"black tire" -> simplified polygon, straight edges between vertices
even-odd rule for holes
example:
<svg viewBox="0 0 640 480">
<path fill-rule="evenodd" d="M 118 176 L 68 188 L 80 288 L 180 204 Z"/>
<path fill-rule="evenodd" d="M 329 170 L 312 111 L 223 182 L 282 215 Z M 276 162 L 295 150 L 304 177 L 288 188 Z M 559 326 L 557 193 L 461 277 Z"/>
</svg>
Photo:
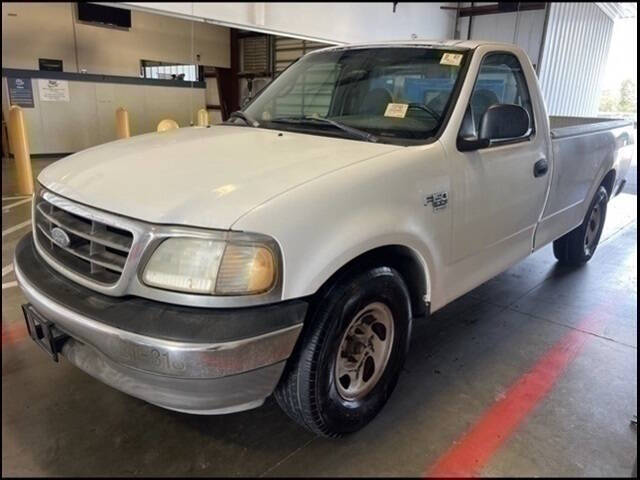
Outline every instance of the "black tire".
<svg viewBox="0 0 640 480">
<path fill-rule="evenodd" d="M 374 418 L 384 405 L 395 387 L 405 359 L 409 344 L 411 331 L 411 310 L 408 290 L 399 273 L 389 267 L 378 267 L 343 277 L 321 292 L 309 311 L 302 334 L 274 393 L 279 406 L 296 422 L 317 434 L 329 437 L 337 437 L 359 430 Z M 393 337 L 389 343 L 391 349 L 383 372 L 371 390 L 359 399 L 346 400 L 337 389 L 335 371 L 338 351 L 344 335 L 355 315 L 373 302 L 383 303 L 393 315 Z"/>
<path fill-rule="evenodd" d="M 590 260 L 595 252 L 597 246 L 602 232 L 606 217 L 606 212 L 608 200 L 608 195 L 606 189 L 600 185 L 593 199 L 582 224 L 573 230 L 553 242 L 553 247 L 554 255 L 561 264 L 571 266 L 579 266 L 583 265 Z M 596 228 L 592 219 L 592 214 L 597 208 L 599 212 L 599 221 Z M 587 232 L 592 240 L 587 243 Z"/>
</svg>

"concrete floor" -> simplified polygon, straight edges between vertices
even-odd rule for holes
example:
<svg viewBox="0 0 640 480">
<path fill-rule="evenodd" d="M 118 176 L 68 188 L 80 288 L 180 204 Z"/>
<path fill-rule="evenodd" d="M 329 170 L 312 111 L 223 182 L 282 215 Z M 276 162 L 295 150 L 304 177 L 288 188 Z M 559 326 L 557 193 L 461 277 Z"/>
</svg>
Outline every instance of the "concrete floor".
<svg viewBox="0 0 640 480">
<path fill-rule="evenodd" d="M 26 335 L 20 307 L 25 298 L 11 283 L 16 279 L 11 271 L 2 277 L 2 474 L 36 476 L 81 475 L 368 476 L 423 476 L 490 408 L 510 393 L 508 389 L 569 335 L 576 334 L 584 341 L 581 349 L 531 411 L 482 466 L 479 476 L 630 476 L 637 450 L 637 433 L 629 422 L 637 412 L 637 247 L 636 172 L 634 168 L 626 192 L 612 200 L 600 245 L 594 259 L 584 268 L 573 270 L 558 267 L 549 246 L 436 313 L 427 321 L 416 322 L 410 354 L 396 390 L 383 412 L 365 430 L 339 441 L 312 436 L 287 418 L 271 398 L 259 409 L 233 415 L 204 417 L 166 411 L 111 389 L 62 360 L 55 365 Z M 29 227 L 6 235 L 5 230 L 29 219 L 29 203 L 6 208 L 18 200 L 5 200 L 13 190 L 11 163 L 3 162 L 2 268 L 10 264 L 14 245 Z M 34 161 L 36 173 L 51 160 Z"/>
</svg>

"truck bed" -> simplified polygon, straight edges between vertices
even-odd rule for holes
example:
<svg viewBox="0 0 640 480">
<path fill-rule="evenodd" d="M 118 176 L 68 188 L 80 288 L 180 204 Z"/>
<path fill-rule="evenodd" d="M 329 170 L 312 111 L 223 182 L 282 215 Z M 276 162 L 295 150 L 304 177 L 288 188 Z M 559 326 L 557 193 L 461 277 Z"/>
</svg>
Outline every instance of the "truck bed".
<svg viewBox="0 0 640 480">
<path fill-rule="evenodd" d="M 592 117 L 549 116 L 551 138 L 554 139 L 562 138 L 590 133 L 633 125 L 632 122 L 624 119 L 616 119 Z"/>
</svg>

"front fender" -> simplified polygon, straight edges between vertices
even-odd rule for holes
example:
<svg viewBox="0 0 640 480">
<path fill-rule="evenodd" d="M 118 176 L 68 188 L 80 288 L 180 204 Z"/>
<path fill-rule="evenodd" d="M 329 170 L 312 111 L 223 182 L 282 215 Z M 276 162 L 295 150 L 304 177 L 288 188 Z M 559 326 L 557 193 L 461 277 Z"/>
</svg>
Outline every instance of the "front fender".
<svg viewBox="0 0 640 480">
<path fill-rule="evenodd" d="M 327 231 L 325 235 L 318 236 L 303 254 L 303 258 L 299 258 L 301 268 L 295 268 L 293 259 L 289 257 L 290 261 L 285 260 L 286 267 L 284 293 L 285 298 L 295 298 L 315 293 L 329 278 L 345 265 L 364 254 L 380 247 L 397 245 L 409 248 L 420 263 L 424 272 L 427 286 L 426 295 L 426 301 L 430 301 L 434 281 L 432 273 L 437 270 L 437 265 L 428 243 L 422 240 L 416 232 L 406 231 L 384 231 L 384 221 L 398 221 L 391 215 L 382 215 L 374 222 L 368 223 L 366 230 L 357 226 L 364 224 L 357 219 L 353 221 L 338 225 L 331 231 Z"/>
<path fill-rule="evenodd" d="M 283 300 L 312 295 L 339 269 L 357 257 L 375 248 L 391 245 L 402 245 L 412 250 L 423 266 L 427 284 L 427 301 L 433 301 L 443 289 L 438 280 L 443 277 L 438 274 L 446 263 L 450 241 L 451 223 L 451 209 L 447 208 L 434 212 L 432 205 L 424 205 L 424 197 L 435 192 L 449 192 L 449 176 L 439 144 L 409 148 L 350 166 L 288 191 L 258 207 L 237 221 L 232 228 L 236 230 L 259 232 L 272 236 L 280 244 L 284 262 Z"/>
</svg>

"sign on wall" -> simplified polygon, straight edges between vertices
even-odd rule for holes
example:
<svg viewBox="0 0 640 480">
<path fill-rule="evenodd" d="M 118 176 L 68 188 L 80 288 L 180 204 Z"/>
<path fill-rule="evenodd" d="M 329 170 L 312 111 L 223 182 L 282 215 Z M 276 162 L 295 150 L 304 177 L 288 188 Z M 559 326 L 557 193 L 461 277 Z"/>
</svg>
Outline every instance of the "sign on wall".
<svg viewBox="0 0 640 480">
<path fill-rule="evenodd" d="M 68 81 L 64 80 L 44 79 L 39 79 L 38 83 L 39 89 L 39 97 L 41 101 L 61 101 L 70 102 L 69 93 Z"/>
<path fill-rule="evenodd" d="M 39 58 L 39 70 L 44 71 L 58 71 L 63 72 L 63 60 L 53 59 Z"/>
<path fill-rule="evenodd" d="M 8 84 L 10 104 L 28 108 L 34 108 L 34 103 L 32 87 L 32 83 L 30 78 L 20 78 L 8 77 L 7 80 Z"/>
</svg>

